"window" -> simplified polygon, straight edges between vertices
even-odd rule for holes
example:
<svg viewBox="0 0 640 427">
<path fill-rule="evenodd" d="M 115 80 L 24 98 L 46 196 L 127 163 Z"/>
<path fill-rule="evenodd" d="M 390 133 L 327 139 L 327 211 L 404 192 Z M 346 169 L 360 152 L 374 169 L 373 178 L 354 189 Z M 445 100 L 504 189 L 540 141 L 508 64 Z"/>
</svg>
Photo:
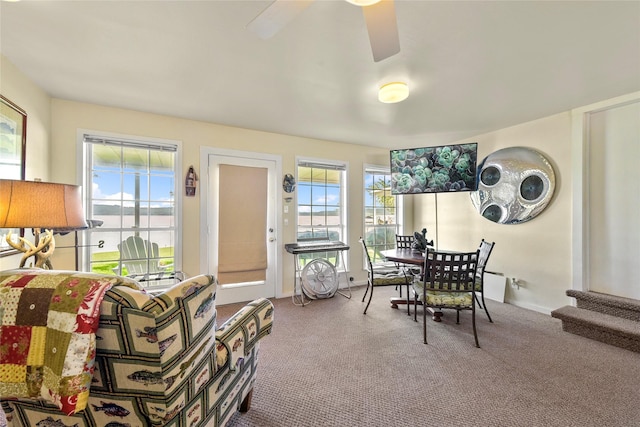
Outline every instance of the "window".
<svg viewBox="0 0 640 427">
<path fill-rule="evenodd" d="M 346 164 L 327 162 L 298 160 L 297 181 L 297 242 L 318 240 L 345 241 L 346 237 L 346 194 L 345 190 Z M 337 252 L 326 252 L 324 256 L 335 265 L 338 261 Z M 299 257 L 311 259 L 323 256 L 320 252 Z"/>
<path fill-rule="evenodd" d="M 395 248 L 395 235 L 401 233 L 401 208 L 399 204 L 400 199 L 392 194 L 390 185 L 391 175 L 388 168 L 365 166 L 364 173 L 364 237 L 372 263 L 380 262 L 382 258 L 379 253 L 383 250 Z"/>
<path fill-rule="evenodd" d="M 93 221 L 103 221 L 100 225 L 86 231 L 84 265 L 89 271 L 107 274 L 130 275 L 148 275 L 152 278 L 165 277 L 172 271 L 179 271 L 181 249 L 178 238 L 179 220 L 176 195 L 181 195 L 178 177 L 177 144 L 106 138 L 84 134 L 85 166 L 85 189 L 87 218 Z M 153 280 L 146 283 L 149 287 L 170 285 L 166 280 Z"/>
</svg>

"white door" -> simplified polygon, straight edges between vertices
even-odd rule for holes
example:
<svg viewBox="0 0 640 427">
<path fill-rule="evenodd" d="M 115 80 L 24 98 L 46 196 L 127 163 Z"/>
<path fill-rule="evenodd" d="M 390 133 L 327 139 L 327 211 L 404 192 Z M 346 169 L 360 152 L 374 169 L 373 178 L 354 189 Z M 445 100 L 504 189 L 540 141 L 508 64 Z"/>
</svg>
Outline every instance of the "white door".
<svg viewBox="0 0 640 427">
<path fill-rule="evenodd" d="M 640 171 L 637 166 L 637 160 L 640 156 L 640 102 L 636 101 L 599 110 L 589 114 L 589 172 L 587 176 L 589 188 L 589 214 L 587 271 L 589 275 L 589 290 L 629 298 L 640 299 L 640 290 L 636 280 L 628 280 L 636 276 L 635 268 L 640 254 L 640 226 L 637 217 L 640 206 L 640 191 L 637 186 L 640 175 Z"/>
<path fill-rule="evenodd" d="M 276 297 L 277 269 L 277 206 L 276 201 L 280 190 L 276 180 L 280 162 L 276 159 L 269 159 L 258 153 L 252 153 L 218 150 L 217 154 L 213 152 L 208 152 L 208 169 L 206 203 L 206 218 L 208 237 L 203 236 L 207 243 L 207 270 L 219 277 L 226 277 L 219 287 L 216 298 L 216 304 L 226 304 L 247 301 L 262 297 Z M 235 233 L 241 236 L 244 231 L 243 224 L 234 224 L 224 219 L 229 217 L 228 209 L 226 215 L 221 209 L 229 208 L 228 203 L 221 207 L 221 198 L 228 197 L 229 180 L 222 176 L 224 189 L 220 186 L 222 173 L 232 170 L 237 174 L 258 172 L 258 175 L 266 177 L 266 182 L 257 182 L 252 186 L 243 185 L 233 186 L 234 193 L 237 189 L 238 199 L 231 209 L 239 215 L 256 211 L 262 212 L 258 222 L 264 225 L 264 229 L 252 233 L 251 238 L 258 243 L 244 251 L 236 252 L 235 259 L 242 263 L 251 264 L 251 258 L 256 256 L 255 252 L 260 249 L 262 260 L 256 263 L 265 262 L 264 271 L 259 278 L 236 279 L 234 274 L 227 273 L 228 257 L 220 253 L 220 237 Z M 253 186 L 262 188 L 266 193 L 265 198 L 243 197 L 244 190 L 250 190 Z M 266 260 L 263 259 L 266 251 Z"/>
</svg>

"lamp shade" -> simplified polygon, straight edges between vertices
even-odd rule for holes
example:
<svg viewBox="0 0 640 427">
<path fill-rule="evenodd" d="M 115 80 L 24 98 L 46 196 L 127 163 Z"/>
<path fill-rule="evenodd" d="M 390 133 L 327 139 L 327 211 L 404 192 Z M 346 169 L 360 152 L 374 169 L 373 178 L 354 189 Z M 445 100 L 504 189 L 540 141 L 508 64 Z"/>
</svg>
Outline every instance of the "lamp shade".
<svg viewBox="0 0 640 427">
<path fill-rule="evenodd" d="M 78 229 L 87 228 L 82 205 L 80 186 L 55 183 L 28 181 L 9 180 L 1 179 L 0 184 L 0 228 L 23 228 L 62 229 Z"/>
</svg>

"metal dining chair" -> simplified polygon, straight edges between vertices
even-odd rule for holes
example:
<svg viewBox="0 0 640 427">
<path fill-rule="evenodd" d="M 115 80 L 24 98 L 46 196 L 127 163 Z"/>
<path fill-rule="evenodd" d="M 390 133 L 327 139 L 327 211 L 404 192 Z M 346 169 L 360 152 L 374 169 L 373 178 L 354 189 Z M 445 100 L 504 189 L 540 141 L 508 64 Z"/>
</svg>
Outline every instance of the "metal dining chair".
<svg viewBox="0 0 640 427">
<path fill-rule="evenodd" d="M 414 240 L 414 236 L 412 235 L 401 235 L 397 234 L 395 235 L 396 239 L 396 248 L 399 249 L 410 249 L 412 248 L 412 244 Z"/>
<path fill-rule="evenodd" d="M 414 241 L 414 235 L 402 235 L 396 234 L 396 249 L 412 249 L 412 245 Z M 399 264 L 401 263 L 396 263 L 397 268 L 402 268 L 407 275 L 408 278 L 414 274 L 415 274 L 415 271 L 411 270 L 411 267 L 404 265 Z M 399 290 L 399 295 L 402 299 L 402 286 L 396 286 L 396 290 Z M 407 282 L 407 298 L 409 298 L 409 287 Z"/>
<path fill-rule="evenodd" d="M 484 275 L 487 262 L 494 246 L 495 242 L 490 243 L 482 239 L 478 252 L 479 253 L 475 278 L 475 295 L 476 301 L 481 309 L 484 309 L 489 321 L 493 323 L 492 319 L 488 311 L 484 298 Z M 478 298 L 478 292 L 480 294 L 481 304 Z"/>
<path fill-rule="evenodd" d="M 362 236 L 359 240 L 362 246 L 366 261 L 367 275 L 367 287 L 363 296 L 362 302 L 364 302 L 368 293 L 369 297 L 363 314 L 366 314 L 372 299 L 373 292 L 373 288 L 379 286 L 406 285 L 410 283 L 408 278 L 403 269 L 384 267 L 374 267 L 365 242 Z M 408 297 L 408 288 L 407 290 L 407 299 Z"/>
<path fill-rule="evenodd" d="M 469 309 L 472 313 L 472 324 L 476 348 L 480 347 L 477 334 L 475 313 L 476 309 L 475 281 L 479 251 L 464 253 L 445 251 L 436 251 L 428 250 L 425 256 L 425 263 L 423 280 L 419 282 L 414 282 L 414 301 L 417 306 L 419 300 L 423 305 L 423 340 L 427 345 L 427 312 L 429 308 L 436 309 L 451 309 L 456 310 L 456 323 L 459 324 L 460 318 L 460 311 Z"/>
</svg>

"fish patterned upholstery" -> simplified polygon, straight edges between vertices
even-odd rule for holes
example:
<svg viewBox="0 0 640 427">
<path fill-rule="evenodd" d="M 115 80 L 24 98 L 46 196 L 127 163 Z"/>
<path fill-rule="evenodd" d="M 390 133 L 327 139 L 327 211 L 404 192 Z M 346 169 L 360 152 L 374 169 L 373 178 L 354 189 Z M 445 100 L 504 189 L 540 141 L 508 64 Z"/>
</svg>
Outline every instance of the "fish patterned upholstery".
<svg viewBox="0 0 640 427">
<path fill-rule="evenodd" d="M 247 410 L 255 379 L 259 340 L 271 331 L 274 307 L 268 299 L 260 299 L 249 303 L 220 327 L 216 327 L 215 301 L 217 282 L 212 275 L 201 275 L 185 280 L 155 297 L 136 287 L 115 286 L 106 292 L 100 308 L 100 321 L 96 335 L 97 349 L 87 409 L 72 415 L 65 415 L 55 406 L 42 400 L 0 398 L 9 427 L 40 427 L 44 426 L 75 427 L 224 426 L 238 409 Z"/>
</svg>

